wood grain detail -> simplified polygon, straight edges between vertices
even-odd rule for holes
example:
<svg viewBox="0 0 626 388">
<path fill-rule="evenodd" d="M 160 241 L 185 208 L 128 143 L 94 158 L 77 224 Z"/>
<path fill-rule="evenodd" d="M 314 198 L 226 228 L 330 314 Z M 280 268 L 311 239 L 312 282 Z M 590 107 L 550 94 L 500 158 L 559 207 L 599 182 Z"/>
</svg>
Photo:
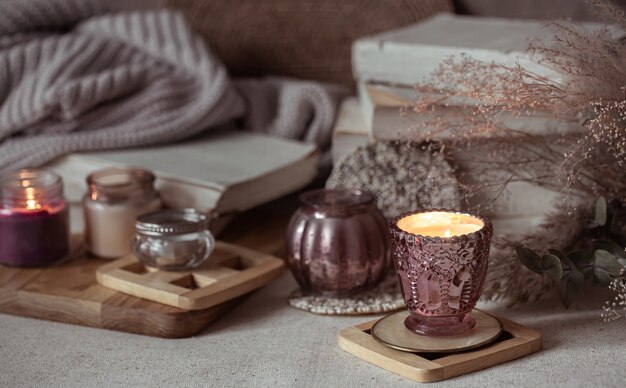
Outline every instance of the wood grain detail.
<svg viewBox="0 0 626 388">
<path fill-rule="evenodd" d="M 248 293 L 269 283 L 281 275 L 284 267 L 284 261 L 269 254 L 261 253 L 232 244 L 219 241 L 216 244 L 216 254 L 210 258 L 207 264 L 196 269 L 186 271 L 172 272 L 157 270 L 137 270 L 135 258 L 131 256 L 120 259 L 96 269 L 97 282 L 104 286 L 130 295 L 187 310 L 201 310 L 216 306 Z"/>
<path fill-rule="evenodd" d="M 96 269 L 105 266 L 118 266 L 110 261 L 89 256 L 80 246 L 80 236 L 75 236 L 76 248 L 71 258 L 52 267 L 37 269 L 12 268 L 0 265 L 0 313 L 54 321 L 165 338 L 181 338 L 195 335 L 203 331 L 213 322 L 242 301 L 246 296 L 239 296 L 209 308 L 198 310 L 187 310 L 131 296 L 102 286 L 96 281 Z M 227 234 L 226 239 L 247 247 L 256 252 L 279 252 L 284 245 L 284 231 L 291 212 L 285 211 L 284 216 L 276 215 L 272 208 L 244 214 Z M 139 275 L 148 275 L 154 280 L 170 281 L 174 287 L 181 274 L 160 274 L 145 268 L 132 259 L 125 271 Z M 236 254 L 227 253 L 221 259 L 232 271 L 241 266 Z M 277 207 L 282 210 L 282 203 Z"/>
<path fill-rule="evenodd" d="M 542 347 L 542 337 L 539 332 L 504 318 L 498 318 L 504 327 L 503 339 L 495 342 L 479 349 L 428 359 L 421 355 L 392 349 L 376 341 L 369 333 L 376 320 L 368 322 L 342 330 L 338 336 L 338 344 L 340 348 L 372 364 L 412 380 L 423 382 L 433 382 L 447 379 L 473 372 L 516 359 L 539 351 Z"/>
</svg>

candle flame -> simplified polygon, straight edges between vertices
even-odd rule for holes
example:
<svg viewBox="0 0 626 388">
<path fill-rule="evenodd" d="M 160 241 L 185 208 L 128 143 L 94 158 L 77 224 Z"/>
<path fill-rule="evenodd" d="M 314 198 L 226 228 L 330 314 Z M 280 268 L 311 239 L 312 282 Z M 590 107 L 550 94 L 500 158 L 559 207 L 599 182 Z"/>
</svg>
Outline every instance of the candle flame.
<svg viewBox="0 0 626 388">
<path fill-rule="evenodd" d="M 36 193 L 34 188 L 32 187 L 27 187 L 25 188 L 26 200 L 26 208 L 30 210 L 41 209 L 41 206 L 36 199 Z"/>
<path fill-rule="evenodd" d="M 444 237 L 451 237 L 451 231 L 452 230 L 448 229 L 444 232 Z"/>
</svg>

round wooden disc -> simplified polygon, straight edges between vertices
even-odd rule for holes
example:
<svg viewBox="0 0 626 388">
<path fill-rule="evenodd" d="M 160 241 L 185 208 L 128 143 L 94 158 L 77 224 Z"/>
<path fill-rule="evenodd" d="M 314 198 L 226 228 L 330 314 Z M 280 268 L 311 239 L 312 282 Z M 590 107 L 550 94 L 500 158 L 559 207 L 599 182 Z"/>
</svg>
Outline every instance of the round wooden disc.
<svg viewBox="0 0 626 388">
<path fill-rule="evenodd" d="M 404 322 L 409 315 L 409 310 L 404 310 L 387 316 L 378 321 L 372 328 L 371 333 L 376 340 L 394 349 L 408 352 L 435 353 L 455 352 L 484 346 L 498 338 L 502 331 L 502 327 L 499 321 L 494 317 L 479 310 L 473 310 L 471 314 L 476 321 L 475 327 L 466 334 L 447 336 L 429 336 L 416 334 L 405 327 Z"/>
</svg>

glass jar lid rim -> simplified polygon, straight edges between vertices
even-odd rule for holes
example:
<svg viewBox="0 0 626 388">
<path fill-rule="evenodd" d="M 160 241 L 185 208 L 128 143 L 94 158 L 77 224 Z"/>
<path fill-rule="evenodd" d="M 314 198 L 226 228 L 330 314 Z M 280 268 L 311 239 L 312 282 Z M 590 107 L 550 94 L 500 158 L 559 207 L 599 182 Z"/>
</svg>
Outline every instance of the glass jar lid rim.
<svg viewBox="0 0 626 388">
<path fill-rule="evenodd" d="M 301 202 L 318 209 L 324 209 L 329 210 L 342 208 L 347 209 L 372 204 L 375 200 L 375 195 L 366 190 L 358 188 L 352 188 L 350 189 L 319 189 L 306 192 L 300 195 Z"/>
<path fill-rule="evenodd" d="M 0 187 L 13 187 L 22 189 L 27 188 L 45 188 L 62 185 L 62 179 L 58 174 L 46 169 L 23 169 L 9 172 L 0 175 Z"/>
<path fill-rule="evenodd" d="M 183 208 L 181 209 L 170 209 L 162 210 L 146 214 L 138 217 L 135 224 L 135 229 L 137 233 L 150 236 L 167 236 L 198 232 L 208 230 L 209 220 L 208 215 L 192 208 Z"/>
<path fill-rule="evenodd" d="M 95 171 L 90 174 L 87 178 L 87 184 L 107 188 L 119 188 L 144 184 L 152 184 L 155 180 L 154 174 L 150 171 L 144 169 L 131 167 L 127 168 L 121 167 L 117 167 L 113 168 L 108 168 Z M 124 175 L 131 179 L 117 182 L 114 180 L 111 182 L 107 182 L 106 179 L 116 176 L 121 176 Z"/>
</svg>

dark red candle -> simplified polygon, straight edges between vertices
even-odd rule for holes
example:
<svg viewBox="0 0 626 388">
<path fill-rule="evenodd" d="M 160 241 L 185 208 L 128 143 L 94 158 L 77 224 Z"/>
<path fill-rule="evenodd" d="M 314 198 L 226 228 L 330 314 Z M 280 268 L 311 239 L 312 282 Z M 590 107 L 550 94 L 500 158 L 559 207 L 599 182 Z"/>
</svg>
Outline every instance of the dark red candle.
<svg viewBox="0 0 626 388">
<path fill-rule="evenodd" d="M 39 170 L 24 170 L 8 174 L 0 177 L 0 264 L 18 267 L 40 267 L 49 265 L 66 257 L 69 253 L 69 223 L 67 206 L 62 196 L 63 190 L 61 178 L 50 172 Z"/>
</svg>

